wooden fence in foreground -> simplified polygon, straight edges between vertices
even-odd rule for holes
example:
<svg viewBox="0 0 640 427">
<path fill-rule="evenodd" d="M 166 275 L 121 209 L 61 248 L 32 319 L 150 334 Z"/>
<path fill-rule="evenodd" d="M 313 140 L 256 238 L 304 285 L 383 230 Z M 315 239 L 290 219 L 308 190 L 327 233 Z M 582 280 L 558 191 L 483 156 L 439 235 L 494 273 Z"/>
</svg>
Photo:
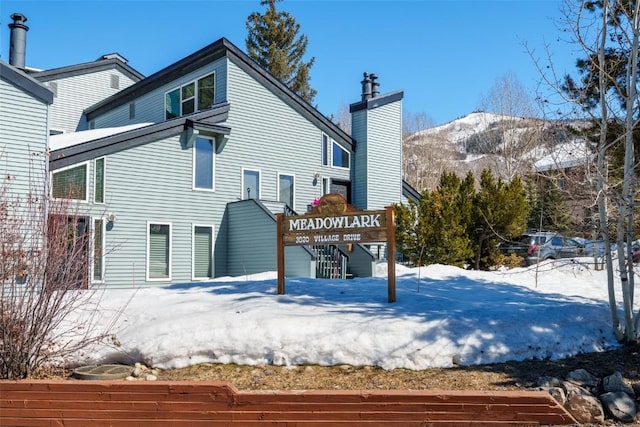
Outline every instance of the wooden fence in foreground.
<svg viewBox="0 0 640 427">
<path fill-rule="evenodd" d="M 535 391 L 510 392 L 502 391 L 341 391 L 324 390 L 304 391 L 239 391 L 229 384 L 221 382 L 131 382 L 125 381 L 36 380 L 32 381 L 0 381 L 0 426 L 66 426 L 158 427 L 168 426 L 320 426 L 326 427 L 337 426 L 503 426 L 568 425 L 577 423 L 548 393 Z"/>
</svg>

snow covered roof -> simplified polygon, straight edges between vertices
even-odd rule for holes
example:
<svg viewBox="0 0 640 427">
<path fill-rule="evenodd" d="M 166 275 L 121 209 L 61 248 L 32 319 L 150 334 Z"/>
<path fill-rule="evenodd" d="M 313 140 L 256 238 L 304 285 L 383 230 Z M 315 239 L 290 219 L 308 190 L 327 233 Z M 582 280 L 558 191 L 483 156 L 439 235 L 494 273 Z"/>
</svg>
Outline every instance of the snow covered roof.
<svg viewBox="0 0 640 427">
<path fill-rule="evenodd" d="M 151 125 L 154 123 L 138 123 L 138 124 L 116 127 L 96 129 L 55 135 L 50 136 L 49 141 L 50 150 L 56 150 L 66 148 L 90 141 L 110 136 Z"/>
<path fill-rule="evenodd" d="M 565 169 L 590 163 L 595 155 L 590 151 L 588 145 L 582 140 L 558 145 L 553 152 L 541 158 L 533 164 L 536 172 L 541 172 L 553 170 Z"/>
</svg>

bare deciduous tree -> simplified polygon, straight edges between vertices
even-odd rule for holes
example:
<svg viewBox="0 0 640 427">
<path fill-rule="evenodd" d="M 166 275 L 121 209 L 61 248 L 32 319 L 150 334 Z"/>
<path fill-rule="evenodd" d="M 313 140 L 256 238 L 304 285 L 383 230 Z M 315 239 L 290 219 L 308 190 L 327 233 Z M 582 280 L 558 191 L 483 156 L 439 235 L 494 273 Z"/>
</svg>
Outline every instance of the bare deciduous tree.
<svg viewBox="0 0 640 427">
<path fill-rule="evenodd" d="M 11 176 L 5 176 L 0 184 L 0 378 L 16 379 L 29 377 L 36 369 L 52 363 L 61 363 L 69 355 L 109 336 L 108 331 L 94 330 L 96 317 L 99 313 L 97 289 L 87 289 L 89 282 L 89 255 L 92 251 L 92 238 L 86 215 L 82 213 L 78 205 L 71 202 L 49 198 L 45 178 L 35 176 L 31 178 L 30 189 L 26 192 L 12 192 Z"/>
<path fill-rule="evenodd" d="M 605 245 L 604 253 L 607 272 L 607 283 L 613 330 L 618 340 L 622 342 L 636 341 L 640 336 L 640 312 L 634 312 L 634 273 L 631 246 L 633 241 L 637 168 L 634 150 L 634 135 L 637 129 L 639 101 L 637 92 L 640 28 L 640 2 L 623 0 L 579 1 L 565 1 L 563 9 L 565 20 L 564 25 L 572 40 L 583 52 L 585 57 L 576 62 L 581 79 L 576 80 L 571 76 L 557 76 L 549 55 L 548 65 L 535 60 L 547 85 L 559 99 L 568 102 L 574 106 L 570 111 L 582 114 L 594 124 L 596 163 L 597 175 L 595 179 L 595 202 L 598 212 L 597 230 Z M 615 155 L 617 147 L 622 147 L 622 162 L 619 173 L 611 173 L 615 162 Z M 611 246 L 613 240 L 617 245 L 617 278 Z M 616 290 L 622 293 L 621 309 L 618 305 Z"/>
<path fill-rule="evenodd" d="M 349 134 L 351 134 L 351 115 L 349 107 L 346 103 L 341 103 L 338 110 L 337 114 L 335 116 L 331 115 L 331 120 L 336 124 L 344 131 Z"/>
<path fill-rule="evenodd" d="M 402 133 L 403 137 L 406 137 L 426 129 L 433 127 L 435 123 L 433 119 L 429 115 L 424 112 L 418 113 L 413 113 L 407 110 L 406 109 L 403 113 Z"/>
<path fill-rule="evenodd" d="M 485 131 L 479 134 L 477 143 L 481 145 L 480 152 L 492 154 L 495 160 L 494 173 L 510 182 L 515 176 L 527 175 L 531 170 L 533 150 L 541 145 L 543 137 L 544 122 L 535 118 L 537 114 L 532 99 L 515 75 L 508 73 L 497 79 L 494 84 L 480 102 L 481 110 L 492 113 L 499 116 L 499 120 L 484 125 Z"/>
</svg>

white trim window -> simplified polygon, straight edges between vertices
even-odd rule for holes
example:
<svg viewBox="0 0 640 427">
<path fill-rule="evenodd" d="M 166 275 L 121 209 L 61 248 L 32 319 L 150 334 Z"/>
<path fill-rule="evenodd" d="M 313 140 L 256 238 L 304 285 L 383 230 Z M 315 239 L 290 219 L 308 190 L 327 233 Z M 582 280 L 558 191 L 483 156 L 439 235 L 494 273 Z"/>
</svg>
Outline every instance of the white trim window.
<svg viewBox="0 0 640 427">
<path fill-rule="evenodd" d="M 52 177 L 52 181 L 51 194 L 54 199 L 68 199 L 88 202 L 89 186 L 88 172 L 90 162 L 85 162 L 78 165 L 74 165 L 56 170 L 51 173 Z"/>
<path fill-rule="evenodd" d="M 322 179 L 322 195 L 325 195 L 330 193 L 330 178 L 324 177 Z"/>
<path fill-rule="evenodd" d="M 167 222 L 147 222 L 147 252 L 146 281 L 163 281 L 170 280 L 172 271 L 172 224 Z"/>
<path fill-rule="evenodd" d="M 278 182 L 277 180 L 278 188 L 277 187 L 278 201 L 283 202 L 287 204 L 289 208 L 295 210 L 295 176 L 291 174 L 278 173 Z"/>
<path fill-rule="evenodd" d="M 330 151 L 331 149 L 328 135 L 327 135 L 323 133 L 322 136 L 322 165 L 327 166 L 329 166 Z"/>
<path fill-rule="evenodd" d="M 167 120 L 210 108 L 214 104 L 215 94 L 215 72 L 197 79 L 189 82 L 179 87 L 165 93 L 165 117 Z"/>
<path fill-rule="evenodd" d="M 213 191 L 215 188 L 214 184 L 215 172 L 215 146 L 213 140 L 197 137 L 194 143 L 193 154 L 193 190 L 202 190 Z"/>
<path fill-rule="evenodd" d="M 213 243 L 214 229 L 213 225 L 192 224 L 192 280 L 207 280 L 213 277 Z"/>
<path fill-rule="evenodd" d="M 104 282 L 105 256 L 105 239 L 106 221 L 101 217 L 94 217 L 92 222 L 93 232 L 92 247 L 91 274 L 92 283 L 99 283 Z"/>
<path fill-rule="evenodd" d="M 106 157 L 102 157 L 94 160 L 94 203 L 99 204 L 104 204 L 105 190 L 106 163 Z"/>
<path fill-rule="evenodd" d="M 348 169 L 350 168 L 350 152 L 335 141 L 323 133 L 322 136 L 322 165 L 335 168 Z"/>
<path fill-rule="evenodd" d="M 241 188 L 242 190 L 241 199 L 254 199 L 259 200 L 261 192 L 261 171 L 258 169 L 251 169 L 242 167 L 242 179 Z"/>
</svg>

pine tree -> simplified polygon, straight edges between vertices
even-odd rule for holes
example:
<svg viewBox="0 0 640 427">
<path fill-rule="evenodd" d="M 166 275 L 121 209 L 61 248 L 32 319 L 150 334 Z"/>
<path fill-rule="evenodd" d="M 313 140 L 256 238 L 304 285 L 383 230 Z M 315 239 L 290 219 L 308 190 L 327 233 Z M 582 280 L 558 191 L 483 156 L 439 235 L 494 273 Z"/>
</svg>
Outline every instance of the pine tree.
<svg viewBox="0 0 640 427">
<path fill-rule="evenodd" d="M 555 179 L 550 178 L 543 181 L 541 187 L 533 185 L 527 188 L 529 202 L 531 209 L 528 216 L 527 222 L 528 228 L 567 232 L 575 226 L 571 221 L 568 208 L 566 204 L 565 199 Z"/>
<path fill-rule="evenodd" d="M 496 264 L 499 254 L 498 244 L 507 236 L 511 236 L 522 233 L 525 229 L 529 208 L 523 184 L 519 178 L 515 177 L 510 183 L 506 184 L 500 179 L 496 180 L 490 171 L 486 169 L 481 173 L 480 189 L 474 200 L 474 222 L 471 233 L 475 251 L 475 257 L 474 264 L 476 269 L 486 268 Z"/>
<path fill-rule="evenodd" d="M 246 23 L 248 34 L 246 40 L 246 45 L 249 56 L 307 102 L 312 103 L 317 91 L 309 86 L 310 70 L 316 59 L 312 57 L 307 63 L 303 59 L 307 48 L 308 40 L 305 34 L 299 34 L 300 26 L 293 17 L 287 11 L 276 11 L 275 3 L 282 0 L 261 0 L 260 4 L 269 6 L 264 14 L 257 12 L 250 14 Z"/>
<path fill-rule="evenodd" d="M 440 183 L 437 189 L 432 192 L 430 209 L 432 209 L 431 215 L 432 219 L 429 238 L 427 240 L 430 248 L 427 259 L 431 262 L 458 266 L 462 267 L 468 258 L 473 254 L 467 234 L 467 226 L 465 212 L 465 201 L 461 192 L 463 188 L 461 179 L 454 173 L 445 172 L 441 176 Z"/>
</svg>

